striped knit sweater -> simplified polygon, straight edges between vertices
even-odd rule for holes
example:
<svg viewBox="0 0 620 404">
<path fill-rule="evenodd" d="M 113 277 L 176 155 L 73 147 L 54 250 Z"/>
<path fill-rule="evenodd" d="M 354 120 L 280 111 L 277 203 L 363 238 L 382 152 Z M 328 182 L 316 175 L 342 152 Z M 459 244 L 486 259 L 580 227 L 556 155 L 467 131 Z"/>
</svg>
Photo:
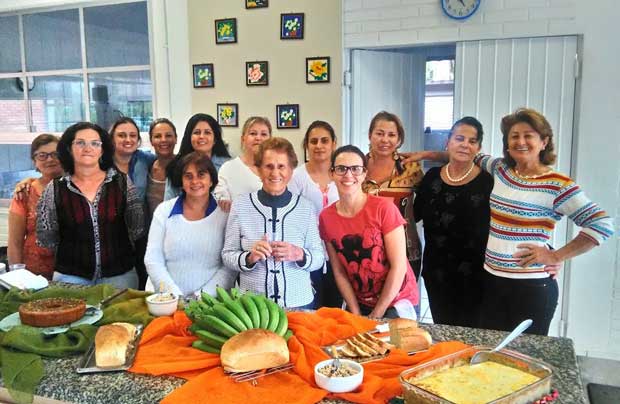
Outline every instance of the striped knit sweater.
<svg viewBox="0 0 620 404">
<path fill-rule="evenodd" d="M 324 261 L 323 245 L 319 235 L 317 217 L 312 203 L 303 197 L 293 194 L 289 204 L 277 209 L 275 219 L 271 207 L 263 205 L 259 200 L 256 191 L 249 194 L 237 196 L 233 201 L 228 221 L 222 256 L 224 264 L 229 269 L 240 272 L 239 282 L 242 290 L 249 290 L 259 294 L 263 294 L 283 307 L 299 307 L 312 303 L 314 296 L 310 279 L 310 272 L 322 268 Z M 285 241 L 302 248 L 305 253 L 305 262 L 302 267 L 296 262 L 276 262 L 271 258 L 257 262 L 251 267 L 246 266 L 246 258 L 256 241 L 260 240 L 266 233 L 271 241 Z"/>
<path fill-rule="evenodd" d="M 553 171 L 540 177 L 532 179 L 524 179 L 516 175 L 514 171 L 507 166 L 501 158 L 493 158 L 487 155 L 478 155 L 475 162 L 494 176 L 494 185 L 490 198 L 491 217 L 490 230 L 485 257 L 485 269 L 492 274 L 503 277 L 520 279 L 529 278 L 543 278 L 548 276 L 542 264 L 535 264 L 527 268 L 518 266 L 518 258 L 512 257 L 520 243 L 531 243 L 543 246 L 549 242 L 556 223 L 566 214 L 576 225 L 581 227 L 581 233 L 599 245 L 613 234 L 613 221 L 604 211 L 591 201 L 571 178 Z"/>
</svg>

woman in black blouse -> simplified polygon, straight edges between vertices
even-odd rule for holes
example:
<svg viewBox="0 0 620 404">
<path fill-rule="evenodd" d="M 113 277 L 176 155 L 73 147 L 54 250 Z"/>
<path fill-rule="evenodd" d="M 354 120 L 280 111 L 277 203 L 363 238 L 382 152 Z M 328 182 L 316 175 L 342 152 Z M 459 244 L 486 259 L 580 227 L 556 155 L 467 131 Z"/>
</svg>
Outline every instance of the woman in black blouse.
<svg viewBox="0 0 620 404">
<path fill-rule="evenodd" d="M 474 117 L 464 117 L 456 122 L 451 129 L 446 148 L 450 160 L 446 165 L 430 169 L 422 180 L 414 204 L 414 218 L 423 221 L 425 241 L 422 273 L 428 295 L 431 312 L 435 323 L 473 327 L 477 325 L 479 308 L 482 295 L 482 275 L 485 250 L 488 236 L 490 215 L 489 198 L 493 185 L 493 178 L 473 163 L 474 156 L 480 151 L 483 134 L 482 124 Z"/>
</svg>

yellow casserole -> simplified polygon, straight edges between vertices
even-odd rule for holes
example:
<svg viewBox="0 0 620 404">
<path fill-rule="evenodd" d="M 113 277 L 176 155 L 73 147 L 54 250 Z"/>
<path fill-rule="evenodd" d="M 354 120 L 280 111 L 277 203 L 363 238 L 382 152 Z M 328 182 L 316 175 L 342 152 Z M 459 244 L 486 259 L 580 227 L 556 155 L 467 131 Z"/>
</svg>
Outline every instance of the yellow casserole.
<svg viewBox="0 0 620 404">
<path fill-rule="evenodd" d="M 410 379 L 409 382 L 438 396 L 457 404 L 474 404 L 487 403 L 514 392 L 537 381 L 538 377 L 520 370 L 491 361 L 488 361 L 473 365 L 466 365 L 445 369 L 418 380 Z"/>
</svg>

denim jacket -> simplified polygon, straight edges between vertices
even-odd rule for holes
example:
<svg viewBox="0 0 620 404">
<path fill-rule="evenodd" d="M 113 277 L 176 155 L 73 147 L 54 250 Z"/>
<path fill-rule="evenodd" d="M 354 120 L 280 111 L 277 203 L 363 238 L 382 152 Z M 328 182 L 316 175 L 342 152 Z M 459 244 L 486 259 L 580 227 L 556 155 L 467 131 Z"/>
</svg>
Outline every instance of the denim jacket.
<svg viewBox="0 0 620 404">
<path fill-rule="evenodd" d="M 133 183 L 137 191 L 138 196 L 141 201 L 146 201 L 146 190 L 148 182 L 148 175 L 151 167 L 156 158 L 154 154 L 150 152 L 139 149 L 132 155 L 130 160 L 128 174 L 129 177 Z"/>
</svg>

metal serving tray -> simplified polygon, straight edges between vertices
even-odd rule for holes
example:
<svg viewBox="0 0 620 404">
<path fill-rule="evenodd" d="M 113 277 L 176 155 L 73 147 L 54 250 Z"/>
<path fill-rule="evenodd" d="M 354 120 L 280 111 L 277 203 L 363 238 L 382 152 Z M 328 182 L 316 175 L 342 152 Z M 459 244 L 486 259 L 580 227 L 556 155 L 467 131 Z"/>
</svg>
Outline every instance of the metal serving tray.
<svg viewBox="0 0 620 404">
<path fill-rule="evenodd" d="M 472 356 L 478 351 L 490 351 L 492 347 L 482 346 L 475 346 L 431 361 L 407 370 L 403 371 L 399 377 L 400 382 L 403 387 L 404 398 L 406 404 L 454 404 L 453 402 L 438 396 L 412 383 L 444 369 L 468 364 Z M 524 404 L 533 402 L 550 392 L 551 388 L 552 369 L 546 363 L 517 352 L 505 349 L 490 355 L 489 360 L 532 374 L 541 379 L 510 394 L 485 404 Z"/>
<path fill-rule="evenodd" d="M 143 325 L 139 323 L 136 327 L 136 334 L 128 349 L 125 363 L 122 365 L 114 367 L 106 367 L 104 368 L 96 366 L 95 347 L 95 341 L 93 341 L 89 348 L 80 360 L 77 369 L 76 367 L 76 372 L 81 374 L 109 372 L 125 371 L 131 367 L 135 358 L 136 353 L 143 329 Z"/>
</svg>

